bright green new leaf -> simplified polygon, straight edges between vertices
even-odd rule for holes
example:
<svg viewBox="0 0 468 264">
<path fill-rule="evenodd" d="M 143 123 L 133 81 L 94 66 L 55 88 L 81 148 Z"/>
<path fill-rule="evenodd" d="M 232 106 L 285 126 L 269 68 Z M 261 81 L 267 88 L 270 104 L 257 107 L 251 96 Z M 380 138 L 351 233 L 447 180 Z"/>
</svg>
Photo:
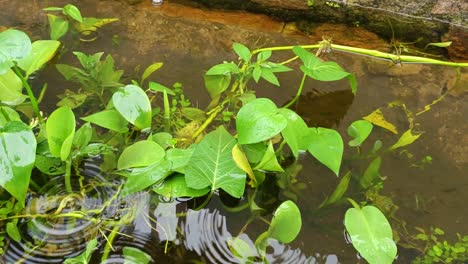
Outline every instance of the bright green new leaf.
<svg viewBox="0 0 468 264">
<path fill-rule="evenodd" d="M 61 38 L 62 36 L 66 34 L 69 28 L 69 21 L 55 15 L 49 14 L 47 14 L 50 27 L 50 38 L 53 40 L 57 40 Z"/>
<path fill-rule="evenodd" d="M 83 19 L 79 10 L 77 7 L 71 4 L 68 4 L 63 7 L 63 14 L 64 14 L 77 21 L 78 22 L 83 23 Z"/>
<path fill-rule="evenodd" d="M 38 169 L 43 173 L 47 174 L 48 175 L 60 175 L 65 173 L 65 164 L 62 162 L 60 158 L 56 158 L 51 156 L 37 155 L 36 154 L 35 167 Z"/>
<path fill-rule="evenodd" d="M 234 43 L 233 46 L 233 48 L 237 55 L 245 62 L 249 62 L 252 56 L 250 51 L 247 47 L 242 44 L 238 43 Z"/>
<path fill-rule="evenodd" d="M 259 62 L 263 62 L 267 60 L 271 57 L 272 53 L 272 51 L 270 50 L 266 50 L 261 52 L 257 55 L 257 61 Z"/>
<path fill-rule="evenodd" d="M 120 133 L 126 133 L 128 130 L 128 126 L 127 128 L 128 123 L 122 116 L 120 113 L 115 110 L 103 110 L 105 111 L 98 112 L 89 116 L 81 118 L 83 119 L 83 120 L 111 130 Z"/>
<path fill-rule="evenodd" d="M 86 250 L 81 254 L 75 257 L 66 259 L 64 260 L 64 264 L 89 264 L 92 254 L 98 247 L 98 243 L 97 239 L 92 239 L 94 240 L 89 241 L 86 247 Z"/>
<path fill-rule="evenodd" d="M 304 48 L 296 46 L 297 47 L 293 47 L 293 52 L 302 60 L 303 64 L 306 68 L 310 69 L 316 65 L 320 64 L 321 63 L 320 59 L 313 54 L 304 49 Z"/>
<path fill-rule="evenodd" d="M 238 133 L 238 138 L 239 144 L 250 144 L 260 142 L 268 139 L 280 133 L 287 125 L 287 121 L 285 117 L 279 113 L 279 110 L 271 100 L 266 98 L 258 98 L 244 105 L 238 112 L 236 120 L 236 126 Z"/>
<path fill-rule="evenodd" d="M 263 157 L 259 164 L 253 169 L 256 170 L 272 171 L 277 172 L 284 172 L 283 168 L 281 166 L 278 162 L 276 156 L 275 151 L 271 142 L 272 141 L 270 141 Z"/>
<path fill-rule="evenodd" d="M 156 62 L 158 63 L 154 63 L 148 66 L 144 71 L 141 78 L 141 85 L 143 85 L 143 82 L 153 73 L 159 69 L 163 66 L 163 63 L 161 62 Z"/>
<path fill-rule="evenodd" d="M 148 166 L 152 164 L 160 161 L 164 158 L 165 154 L 164 149 L 160 145 L 153 141 L 149 140 L 142 140 L 144 141 L 139 141 L 134 144 L 126 147 L 123 151 L 118 160 L 117 169 L 119 170 L 131 168 Z"/>
<path fill-rule="evenodd" d="M 124 264 L 132 264 L 136 263 L 141 264 L 146 264 L 151 262 L 152 260 L 151 256 L 145 252 L 140 249 L 133 247 L 126 246 L 123 248 Z"/>
<path fill-rule="evenodd" d="M 348 144 L 353 147 L 356 146 L 360 146 L 370 134 L 372 130 L 373 126 L 369 121 L 365 120 L 358 120 L 354 122 L 349 126 L 347 131 L 349 135 L 353 138 Z"/>
<path fill-rule="evenodd" d="M 30 55 L 18 61 L 18 65 L 26 72 L 26 78 L 36 71 L 42 68 L 43 65 L 53 58 L 57 50 L 60 45 L 60 42 L 55 40 L 39 40 L 32 43 L 32 51 Z"/>
<path fill-rule="evenodd" d="M 409 130 L 405 131 L 395 144 L 390 147 L 389 150 L 392 150 L 409 145 L 411 144 L 421 136 L 421 134 L 413 134 L 410 128 Z"/>
<path fill-rule="evenodd" d="M 188 187 L 186 183 L 185 176 L 181 174 L 176 174 L 176 175 L 168 177 L 163 183 L 154 187 L 153 190 L 157 193 L 166 197 L 176 198 L 181 197 L 198 197 L 202 196 L 206 194 L 210 191 L 210 188 L 208 187 L 201 189 L 196 189 Z"/>
<path fill-rule="evenodd" d="M 366 260 L 371 264 L 385 264 L 394 262 L 397 252 L 397 248 L 393 238 L 391 226 L 385 216 L 379 209 L 373 206 L 365 206 L 361 209 L 355 205 L 355 208 L 348 209 L 345 215 L 344 224 L 354 247 L 360 254 Z"/>
<path fill-rule="evenodd" d="M 302 226 L 302 222 L 300 210 L 294 202 L 289 200 L 284 202 L 278 207 L 274 213 L 270 226 L 268 230 L 268 237 L 276 239 L 283 243 L 290 243 L 296 238 L 300 231 Z"/>
<path fill-rule="evenodd" d="M 34 166 L 36 147 L 36 139 L 30 128 L 24 123 L 17 121 L 10 121 L 0 128 L 0 185 L 14 197 L 15 197 L 22 206 L 24 206 L 26 195 L 28 189 L 31 172 Z"/>
<path fill-rule="evenodd" d="M 212 191 L 221 188 L 234 197 L 239 198 L 243 195 L 245 186 L 246 176 L 244 172 L 237 166 L 232 156 L 232 149 L 236 144 L 236 140 L 228 133 L 224 127 L 220 126 L 214 131 L 206 135 L 196 147 L 188 164 L 185 168 L 187 186 L 196 189 L 202 189 L 210 186 Z"/>
<path fill-rule="evenodd" d="M 161 84 L 154 82 L 150 81 L 152 82 L 149 82 L 149 89 L 153 91 L 160 92 L 165 92 L 170 95 L 175 95 L 175 92 L 173 91 L 169 88 Z"/>
<path fill-rule="evenodd" d="M 252 75 L 252 76 L 254 80 L 257 84 L 260 79 L 262 73 L 262 69 L 260 65 L 256 65 L 253 70 Z"/>
<path fill-rule="evenodd" d="M 5 126 L 8 122 L 13 121 L 21 121 L 20 115 L 14 110 L 9 107 L 4 106 L 0 106 L 0 127 L 1 127 Z"/>
<path fill-rule="evenodd" d="M 212 99 L 215 99 L 219 97 L 221 93 L 222 93 L 229 87 L 231 80 L 231 75 L 206 75 L 204 76 L 205 86 Z"/>
<path fill-rule="evenodd" d="M 340 135 L 336 130 L 330 129 L 318 127 L 319 128 L 310 128 L 310 144 L 308 150 L 315 158 L 334 172 L 338 176 L 342 158 L 343 152 L 343 143 L 342 139 Z"/>
<path fill-rule="evenodd" d="M 47 120 L 46 124 L 47 138 L 49 146 L 50 152 L 53 156 L 65 160 L 68 156 L 75 131 L 75 117 L 72 111 L 69 107 L 64 106 L 57 109 L 53 112 Z"/>
<path fill-rule="evenodd" d="M 133 85 L 128 85 L 122 88 L 121 88 L 114 93 L 112 97 L 112 101 L 115 107 L 120 114 L 129 122 L 141 130 L 151 127 L 151 105 L 149 100 L 146 94 L 140 87 Z"/>
<path fill-rule="evenodd" d="M 364 173 L 364 174 L 360 180 L 360 185 L 365 189 L 366 189 L 370 187 L 380 180 L 380 174 L 379 172 L 381 164 L 381 158 L 380 156 L 372 160 L 372 161 L 369 165 Z"/>
<path fill-rule="evenodd" d="M 2 75 L 0 75 L 0 102 L 4 104 L 11 105 L 17 105 L 22 103 L 28 97 L 22 93 L 23 85 L 20 78 L 10 69 L 6 69 L 8 70 Z"/>
<path fill-rule="evenodd" d="M 141 191 L 149 187 L 162 180 L 166 177 L 171 173 L 171 164 L 168 160 L 164 159 L 160 161 L 155 163 L 154 163 L 147 167 L 135 168 L 129 173 L 122 174 L 128 178 L 122 190 L 122 195 L 125 196 Z"/>
<path fill-rule="evenodd" d="M 281 132 L 284 139 L 290 148 L 293 154 L 297 158 L 300 151 L 306 151 L 310 144 L 309 139 L 310 133 L 307 125 L 304 121 L 298 114 L 291 110 L 284 108 L 279 109 L 279 113 L 285 117 L 287 121 L 287 125 Z"/>
<path fill-rule="evenodd" d="M 245 154 L 247 158 L 250 163 L 255 164 L 259 163 L 262 159 L 267 148 L 267 144 L 264 142 L 259 142 L 259 143 L 243 145 L 240 146 L 242 150 Z"/>
<path fill-rule="evenodd" d="M 17 61 L 25 57 L 29 56 L 32 48 L 30 39 L 24 32 L 17 30 L 13 29 L 9 29 L 0 33 L 0 74 L 4 74 L 12 65 L 13 67 L 13 61 Z"/>
</svg>

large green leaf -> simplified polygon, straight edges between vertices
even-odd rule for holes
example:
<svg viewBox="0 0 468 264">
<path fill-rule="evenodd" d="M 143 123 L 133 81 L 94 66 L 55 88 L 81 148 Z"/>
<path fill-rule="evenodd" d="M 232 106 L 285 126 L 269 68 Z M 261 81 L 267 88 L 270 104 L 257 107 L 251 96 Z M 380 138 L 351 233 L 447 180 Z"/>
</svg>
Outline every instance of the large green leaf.
<svg viewBox="0 0 468 264">
<path fill-rule="evenodd" d="M 50 116 L 47 120 L 46 126 L 47 136 L 50 152 L 54 157 L 61 158 L 62 160 L 66 160 L 70 152 L 74 134 L 75 132 L 75 117 L 72 111 L 69 107 L 64 106 L 55 110 Z"/>
<path fill-rule="evenodd" d="M 120 170 L 130 168 L 147 166 L 160 161 L 164 158 L 165 154 L 164 149 L 160 145 L 153 141 L 149 140 L 142 140 L 144 141 L 139 141 L 134 144 L 126 147 L 123 151 L 118 160 L 117 170 L 118 169 Z"/>
<path fill-rule="evenodd" d="M 197 197 L 202 196 L 206 194 L 210 191 L 210 188 L 208 187 L 201 189 L 196 189 L 188 187 L 184 175 L 180 174 L 173 175 L 168 178 L 161 184 L 154 187 L 153 190 L 157 193 L 166 197 L 178 198 L 179 197 Z"/>
<path fill-rule="evenodd" d="M 26 195 L 28 189 L 31 172 L 35 162 L 36 142 L 35 136 L 29 127 L 24 123 L 17 121 L 12 121 L 0 128 L 0 185 L 8 191 L 11 195 L 17 199 L 20 204 L 24 206 Z"/>
<path fill-rule="evenodd" d="M 367 168 L 359 182 L 362 187 L 366 189 L 377 183 L 379 181 L 381 181 L 380 174 L 379 169 L 380 171 L 381 162 L 381 158 L 380 156 L 372 160 L 372 161 Z"/>
<path fill-rule="evenodd" d="M 372 130 L 373 126 L 369 121 L 365 120 L 358 120 L 354 122 L 349 126 L 347 131 L 349 135 L 353 138 L 348 144 L 351 146 L 360 146 L 370 134 Z"/>
<path fill-rule="evenodd" d="M 28 56 L 31 52 L 32 47 L 31 42 L 28 36 L 24 32 L 17 30 L 13 29 L 9 29 L 0 33 L 0 74 L 4 74 L 12 65 L 13 67 L 13 61 L 17 61 L 23 58 Z"/>
<path fill-rule="evenodd" d="M 115 92 L 112 98 L 112 101 L 115 107 L 124 118 L 131 123 L 136 127 L 142 130 L 151 127 L 151 105 L 149 100 L 147 96 L 143 90 L 139 87 L 134 85 L 128 85 Z"/>
<path fill-rule="evenodd" d="M 342 139 L 340 135 L 336 130 L 330 129 L 318 127 L 319 128 L 310 128 L 310 144 L 308 150 L 315 158 L 334 172 L 338 176 L 342 158 L 343 152 L 343 143 Z"/>
<path fill-rule="evenodd" d="M 170 174 L 171 164 L 168 160 L 164 159 L 160 161 L 152 164 L 150 166 L 132 169 L 132 171 L 123 175 L 128 178 L 122 190 L 122 195 L 125 196 L 145 189 L 162 180 Z"/>
<path fill-rule="evenodd" d="M 244 105 L 238 112 L 236 120 L 236 126 L 238 133 L 238 140 L 240 144 L 250 144 L 260 142 L 268 139 L 280 133 L 287 125 L 287 121 L 285 117 L 279 113 L 279 111 L 275 104 L 270 100 L 266 98 L 258 98 Z"/>
<path fill-rule="evenodd" d="M 128 122 L 124 119 L 120 113 L 115 110 L 106 110 L 99 112 L 86 117 L 81 118 L 88 122 L 90 122 L 102 127 L 121 133 L 124 133 L 128 131 L 128 127 L 127 126 Z"/>
<path fill-rule="evenodd" d="M 172 148 L 166 151 L 166 157 L 171 163 L 171 170 L 177 172 L 184 173 L 184 168 L 189 162 L 193 153 L 195 150 L 195 145 L 193 145 L 189 148 L 185 149 Z"/>
<path fill-rule="evenodd" d="M 278 112 L 286 118 L 287 122 L 287 126 L 283 129 L 281 133 L 286 143 L 287 143 L 295 157 L 298 157 L 300 151 L 305 151 L 308 149 L 310 142 L 308 141 L 310 134 L 309 130 L 306 123 L 304 121 L 298 114 L 293 111 L 289 109 L 281 108 Z"/>
<path fill-rule="evenodd" d="M 53 58 L 57 50 L 60 45 L 60 42 L 55 40 L 39 40 L 32 43 L 32 51 L 30 55 L 18 61 L 18 65 L 26 72 L 26 77 L 27 77 L 34 72 L 38 70 L 46 63 Z"/>
<path fill-rule="evenodd" d="M 9 68 L 4 74 L 0 75 L 0 102 L 9 105 L 17 105 L 22 103 L 28 97 L 22 93 L 23 86 L 20 78 Z"/>
<path fill-rule="evenodd" d="M 301 214 L 299 209 L 295 203 L 289 200 L 284 202 L 277 208 L 275 212 L 268 231 L 268 237 L 276 239 L 283 243 L 289 243 L 294 240 L 301 230 L 302 224 Z"/>
<path fill-rule="evenodd" d="M 347 210 L 344 221 L 346 229 L 351 239 L 351 241 L 354 247 L 360 254 L 364 258 L 371 264 L 384 264 L 393 262 L 397 253 L 397 248 L 392 236 L 392 229 L 387 219 L 379 209 L 373 206 L 367 206 L 360 208 L 355 205 L 355 208 L 351 208 Z"/>
<path fill-rule="evenodd" d="M 236 140 L 228 133 L 224 127 L 221 126 L 214 131 L 206 135 L 196 147 L 194 152 L 185 170 L 187 186 L 196 189 L 202 189 L 211 186 L 211 190 L 215 190 L 221 188 L 234 197 L 239 198 L 243 195 L 245 186 L 246 176 L 244 172 L 237 166 L 232 156 L 232 149 L 236 144 Z"/>
</svg>

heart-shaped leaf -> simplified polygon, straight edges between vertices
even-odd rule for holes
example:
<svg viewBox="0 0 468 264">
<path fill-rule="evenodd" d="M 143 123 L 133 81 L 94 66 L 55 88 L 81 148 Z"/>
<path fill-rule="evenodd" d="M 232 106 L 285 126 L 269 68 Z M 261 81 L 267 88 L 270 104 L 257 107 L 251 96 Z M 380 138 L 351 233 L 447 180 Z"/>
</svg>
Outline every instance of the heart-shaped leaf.
<svg viewBox="0 0 468 264">
<path fill-rule="evenodd" d="M 32 51 L 30 55 L 18 61 L 18 65 L 26 72 L 26 77 L 27 77 L 34 72 L 42 68 L 43 65 L 53 58 L 57 50 L 60 45 L 60 42 L 55 40 L 39 40 L 32 43 Z"/>
<path fill-rule="evenodd" d="M 276 239 L 283 243 L 289 243 L 294 240 L 299 233 L 301 229 L 302 223 L 301 214 L 299 209 L 295 203 L 291 201 L 285 201 L 275 210 L 274 215 L 268 230 L 268 237 Z"/>
<path fill-rule="evenodd" d="M 187 186 L 196 189 L 202 189 L 211 186 L 211 190 L 215 190 L 221 188 L 234 197 L 239 198 L 243 195 L 245 186 L 246 176 L 244 172 L 237 166 L 232 156 L 232 149 L 236 144 L 236 140 L 228 133 L 224 127 L 220 127 L 206 135 L 196 147 L 187 166 L 185 168 Z"/>
<path fill-rule="evenodd" d="M 304 121 L 298 114 L 293 111 L 289 109 L 282 108 L 278 112 L 286 118 L 287 122 L 287 126 L 283 129 L 281 133 L 285 141 L 291 149 L 292 152 L 295 157 L 298 157 L 300 151 L 306 151 L 311 143 L 308 140 L 310 133 L 307 125 Z"/>
<path fill-rule="evenodd" d="M 129 122 L 141 130 L 151 127 L 151 105 L 149 100 L 146 94 L 140 87 L 133 85 L 128 85 L 115 92 L 112 98 L 112 102 L 119 113 Z"/>
<path fill-rule="evenodd" d="M 83 19 L 79 10 L 77 7 L 71 4 L 68 4 L 63 7 L 63 14 L 64 14 L 75 20 L 80 23 L 83 23 Z"/>
<path fill-rule="evenodd" d="M 176 175 L 168 177 L 163 183 L 154 187 L 153 190 L 157 193 L 166 197 L 178 198 L 179 197 L 197 197 L 202 196 L 206 194 L 211 190 L 207 187 L 202 189 L 195 189 L 188 187 L 184 175 L 180 174 L 176 174 Z"/>
<path fill-rule="evenodd" d="M 66 160 L 70 152 L 72 142 L 75 131 L 75 117 L 72 111 L 69 107 L 64 106 L 55 110 L 50 116 L 47 120 L 46 126 L 47 136 L 50 152 L 54 157 L 61 158 L 62 160 Z"/>
<path fill-rule="evenodd" d="M 36 147 L 36 140 L 34 135 L 30 128 L 24 123 L 17 121 L 12 121 L 0 128 L 0 185 L 14 197 L 15 197 L 22 206 L 24 206 L 26 195 L 28 189 L 32 168 L 34 167 Z"/>
<path fill-rule="evenodd" d="M 236 120 L 236 126 L 238 133 L 238 140 L 240 144 L 250 144 L 260 142 L 268 139 L 280 133 L 287 125 L 287 121 L 285 117 L 279 113 L 279 111 L 275 104 L 270 100 L 265 98 L 258 98 L 244 105 L 238 112 Z"/>
<path fill-rule="evenodd" d="M 345 215 L 344 224 L 354 247 L 360 254 L 364 258 L 371 264 L 384 264 L 393 262 L 397 253 L 397 248 L 393 238 L 392 229 L 387 219 L 379 209 L 373 206 L 366 206 L 359 208 L 356 204 L 354 208 L 348 209 Z"/>
<path fill-rule="evenodd" d="M 142 140 L 144 141 L 139 141 L 132 145 L 131 145 L 124 149 L 118 160 L 117 169 L 121 170 L 124 169 L 138 167 L 142 167 L 147 166 L 160 161 L 164 158 L 165 154 L 164 149 L 160 145 L 153 141 L 149 140 Z"/>
<path fill-rule="evenodd" d="M 336 130 L 330 129 L 318 127 L 319 128 L 310 128 L 310 144 L 308 150 L 315 158 L 334 172 L 338 177 L 343 151 L 343 143 L 342 139 L 340 135 Z"/>
<path fill-rule="evenodd" d="M 28 36 L 23 32 L 18 30 L 12 29 L 7 30 L 0 33 L 0 74 L 4 74 L 12 65 L 13 67 L 13 61 L 17 61 L 30 55 L 32 49 L 32 45 L 30 40 Z"/>
<path fill-rule="evenodd" d="M 372 130 L 373 126 L 369 121 L 365 120 L 358 120 L 354 122 L 349 126 L 347 131 L 349 135 L 353 138 L 348 144 L 353 147 L 356 146 L 360 146 L 370 134 Z"/>
</svg>

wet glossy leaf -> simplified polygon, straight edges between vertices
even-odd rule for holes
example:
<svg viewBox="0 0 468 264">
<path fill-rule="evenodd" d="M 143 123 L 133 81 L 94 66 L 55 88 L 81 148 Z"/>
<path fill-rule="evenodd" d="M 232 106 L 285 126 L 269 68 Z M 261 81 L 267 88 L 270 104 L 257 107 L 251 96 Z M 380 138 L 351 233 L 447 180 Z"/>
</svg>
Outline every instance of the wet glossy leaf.
<svg viewBox="0 0 468 264">
<path fill-rule="evenodd" d="M 409 130 L 405 131 L 395 144 L 390 147 L 389 150 L 392 150 L 409 145 L 411 144 L 421 136 L 421 134 L 413 134 L 410 128 Z"/>
<path fill-rule="evenodd" d="M 148 66 L 144 71 L 141 78 L 141 85 L 143 85 L 143 82 L 153 73 L 159 69 L 163 66 L 163 63 L 161 62 L 157 62 Z"/>
<path fill-rule="evenodd" d="M 4 104 L 11 105 L 17 105 L 23 103 L 27 96 L 22 93 L 23 85 L 21 81 L 17 75 L 9 68 L 4 74 L 0 75 L 0 102 Z"/>
<path fill-rule="evenodd" d="M 236 126 L 238 133 L 238 140 L 240 144 L 250 144 L 260 142 L 268 139 L 280 133 L 287 125 L 287 121 L 285 117 L 279 113 L 279 111 L 275 104 L 270 100 L 265 98 L 258 98 L 244 105 L 238 112 L 236 120 Z"/>
<path fill-rule="evenodd" d="M 341 200 L 348 187 L 351 177 L 351 172 L 348 172 L 340 181 L 331 196 L 324 200 L 319 207 L 320 208 L 333 204 Z"/>
<path fill-rule="evenodd" d="M 201 189 L 195 189 L 188 187 L 186 183 L 185 176 L 181 174 L 177 174 L 169 177 L 163 183 L 154 187 L 153 190 L 157 193 L 166 197 L 178 198 L 179 197 L 198 197 L 202 196 L 206 194 L 210 191 L 210 188 L 208 187 Z"/>
<path fill-rule="evenodd" d="M 112 97 L 112 101 L 115 107 L 120 114 L 129 122 L 141 130 L 151 127 L 151 105 L 149 100 L 146 94 L 140 87 L 133 85 L 128 85 L 124 87 L 119 89 Z"/>
<path fill-rule="evenodd" d="M 123 249 L 124 260 L 124 264 L 132 264 L 136 263 L 141 264 L 146 264 L 152 261 L 152 259 L 150 255 L 140 249 L 133 247 L 125 246 Z"/>
<path fill-rule="evenodd" d="M 251 58 L 251 53 L 249 49 L 245 46 L 242 44 L 238 43 L 234 43 L 233 46 L 233 48 L 237 55 L 245 62 L 249 62 Z"/>
<path fill-rule="evenodd" d="M 319 127 L 320 128 L 310 128 L 310 144 L 308 150 L 315 158 L 334 172 L 338 177 L 343 151 L 343 142 L 341 137 L 339 133 L 332 129 L 323 128 Z"/>
<path fill-rule="evenodd" d="M 372 123 L 366 120 L 358 120 L 354 122 L 349 126 L 347 131 L 349 135 L 353 138 L 348 144 L 353 147 L 356 146 L 360 146 L 370 134 L 373 128 Z"/>
<path fill-rule="evenodd" d="M 190 148 L 184 149 L 179 149 L 175 148 L 169 149 L 166 153 L 166 159 L 171 162 L 171 170 L 177 172 L 184 173 L 184 168 L 189 162 L 195 150 L 195 144 L 193 144 Z"/>
<path fill-rule="evenodd" d="M 46 124 L 47 138 L 49 146 L 50 152 L 54 157 L 60 158 L 65 161 L 68 156 L 70 151 L 71 145 L 75 131 L 75 117 L 72 111 L 69 107 L 64 106 L 57 109 L 53 112 L 47 120 Z"/>
<path fill-rule="evenodd" d="M 231 76 L 229 75 L 205 75 L 204 78 L 205 82 L 205 86 L 212 99 L 215 99 L 219 97 L 221 93 L 222 93 L 229 87 L 231 80 Z"/>
<path fill-rule="evenodd" d="M 268 237 L 276 239 L 283 243 L 289 243 L 293 241 L 299 233 L 301 229 L 302 225 L 301 213 L 299 209 L 295 203 L 291 201 L 285 201 L 278 207 L 274 213 L 270 226 L 268 230 Z"/>
<path fill-rule="evenodd" d="M 49 14 L 47 14 L 50 27 L 50 38 L 53 40 L 57 40 L 61 38 L 62 36 L 66 34 L 69 28 L 69 21 L 55 15 Z"/>
<path fill-rule="evenodd" d="M 244 172 L 237 166 L 232 156 L 232 149 L 236 144 L 236 140 L 228 133 L 224 127 L 220 126 L 214 131 L 207 134 L 197 146 L 185 170 L 187 186 L 196 189 L 200 189 L 211 186 L 211 190 L 215 190 L 221 188 L 234 197 L 239 198 L 243 195 L 245 186 L 246 176 Z"/>
<path fill-rule="evenodd" d="M 249 177 L 252 181 L 255 186 L 257 186 L 256 181 L 256 179 L 253 171 L 246 156 L 242 150 L 240 149 L 238 144 L 236 144 L 232 149 L 232 156 L 234 160 L 238 167 L 242 169 Z"/>
<path fill-rule="evenodd" d="M 60 42 L 55 40 L 39 40 L 32 43 L 32 50 L 30 55 L 18 61 L 18 66 L 22 68 L 26 73 L 26 78 L 36 71 L 42 68 L 44 64 L 53 58 L 57 50 L 60 45 Z"/>
<path fill-rule="evenodd" d="M 8 222 L 6 225 L 6 229 L 8 236 L 12 239 L 17 242 L 20 242 L 21 240 L 21 235 L 17 226 L 17 221 L 13 221 L 15 222 Z"/>
<path fill-rule="evenodd" d="M 363 119 L 368 121 L 375 125 L 379 126 L 388 130 L 395 134 L 398 134 L 398 132 L 395 126 L 386 120 L 385 119 L 381 110 L 379 109 L 377 109 L 367 116 L 363 117 Z"/>
<path fill-rule="evenodd" d="M 373 206 L 366 206 L 362 208 L 357 207 L 348 209 L 345 215 L 345 219 L 344 221 L 346 229 L 350 236 L 353 246 L 360 254 L 364 258 L 371 264 L 384 264 L 393 262 L 397 253 L 397 248 L 392 236 L 392 230 L 388 221 L 379 209 Z"/>
<path fill-rule="evenodd" d="M 171 173 L 171 164 L 168 160 L 164 159 L 149 166 L 138 168 L 134 168 L 131 172 L 122 174 L 128 178 L 122 190 L 122 195 L 125 196 L 141 191 L 149 187 L 162 180 L 166 177 Z"/>
<path fill-rule="evenodd" d="M 263 157 L 259 164 L 253 169 L 256 170 L 272 171 L 277 172 L 284 172 L 283 168 L 281 166 L 278 162 L 276 156 L 275 151 L 271 142 L 272 141 L 270 141 Z"/>
<path fill-rule="evenodd" d="M 12 121 L 0 128 L 0 185 L 19 201 L 19 203 L 24 206 L 25 199 L 28 187 L 32 169 L 34 167 L 36 147 L 36 139 L 30 128 L 24 123 L 17 121 Z"/>
<path fill-rule="evenodd" d="M 233 255 L 239 259 L 240 263 L 250 263 L 248 258 L 254 257 L 257 255 L 255 250 L 254 249 L 253 245 L 251 245 L 243 240 L 241 237 L 243 237 L 245 238 L 243 239 L 248 239 L 250 243 L 252 243 L 249 238 L 244 235 L 240 235 L 242 236 L 240 237 L 230 238 L 228 238 L 227 242 L 230 250 Z"/>
<path fill-rule="evenodd" d="M 77 7 L 71 4 L 68 4 L 63 7 L 63 13 L 73 19 L 77 21 L 78 22 L 82 23 L 83 21 L 83 19 L 79 10 Z"/>
<path fill-rule="evenodd" d="M 105 110 L 100 112 L 99 112 L 86 117 L 80 118 L 85 121 L 90 122 L 97 125 L 111 130 L 120 133 L 124 133 L 128 131 L 128 126 L 127 128 L 128 123 L 122 116 L 120 113 L 115 110 Z"/>
<path fill-rule="evenodd" d="M 173 91 L 169 88 L 161 84 L 154 82 L 150 81 L 152 82 L 149 82 L 149 89 L 156 92 L 165 92 L 170 95 L 175 95 L 175 92 Z"/>
<path fill-rule="evenodd" d="M 360 180 L 360 185 L 365 189 L 369 188 L 371 186 L 376 183 L 376 181 L 380 180 L 380 174 L 379 172 L 381 164 L 381 159 L 382 158 L 378 157 L 371 162 L 364 173 L 364 174 Z"/>
<path fill-rule="evenodd" d="M 21 123 L 21 119 L 18 113 L 14 110 L 8 107 L 4 106 L 0 106 L 0 127 L 1 127 L 5 126 L 8 122 L 13 121 L 20 121 Z"/>
<path fill-rule="evenodd" d="M 124 149 L 118 160 L 117 170 L 120 170 L 130 168 L 147 166 L 160 161 L 164 158 L 165 154 L 164 149 L 160 145 L 153 141 L 149 140 L 142 140 L 144 141 L 139 141 L 134 144 L 129 146 Z"/>
<path fill-rule="evenodd" d="M 17 30 L 13 29 L 9 29 L 0 33 L 0 74 L 4 74 L 13 64 L 12 61 L 17 61 L 25 57 L 29 56 L 32 48 L 30 39 L 24 32 Z"/>
<path fill-rule="evenodd" d="M 94 240 L 89 241 L 86 247 L 86 250 L 81 254 L 75 257 L 66 259 L 64 260 L 64 264 L 87 264 L 91 263 L 89 262 L 91 258 L 93 252 L 97 249 L 98 249 L 98 243 L 97 239 L 92 239 Z"/>
<path fill-rule="evenodd" d="M 279 110 L 279 113 L 285 117 L 287 121 L 287 126 L 283 129 L 281 133 L 285 141 L 290 148 L 293 154 L 297 158 L 300 151 L 306 151 L 308 148 L 310 143 L 308 138 L 310 135 L 309 129 L 304 121 L 298 114 L 293 111 L 288 109 L 283 108 Z"/>
</svg>

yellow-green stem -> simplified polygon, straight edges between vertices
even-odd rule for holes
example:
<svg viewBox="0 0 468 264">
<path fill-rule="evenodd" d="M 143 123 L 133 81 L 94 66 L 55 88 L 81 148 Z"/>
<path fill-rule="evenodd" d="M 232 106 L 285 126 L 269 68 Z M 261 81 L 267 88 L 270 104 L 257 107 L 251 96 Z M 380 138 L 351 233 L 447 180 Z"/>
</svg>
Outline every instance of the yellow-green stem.
<svg viewBox="0 0 468 264">
<path fill-rule="evenodd" d="M 283 107 L 288 108 L 293 104 L 294 104 L 302 93 L 303 88 L 305 81 L 307 75 L 304 73 L 299 87 L 295 97 L 287 104 Z"/>
<path fill-rule="evenodd" d="M 36 117 L 38 117 L 40 123 L 43 123 L 44 120 L 40 114 L 39 106 L 31 88 L 27 81 L 26 77 L 24 76 L 23 75 L 17 66 L 16 65 L 12 67 L 12 68 L 15 73 L 20 79 L 27 92 L 33 108 L 34 114 L 35 112 Z"/>
</svg>

